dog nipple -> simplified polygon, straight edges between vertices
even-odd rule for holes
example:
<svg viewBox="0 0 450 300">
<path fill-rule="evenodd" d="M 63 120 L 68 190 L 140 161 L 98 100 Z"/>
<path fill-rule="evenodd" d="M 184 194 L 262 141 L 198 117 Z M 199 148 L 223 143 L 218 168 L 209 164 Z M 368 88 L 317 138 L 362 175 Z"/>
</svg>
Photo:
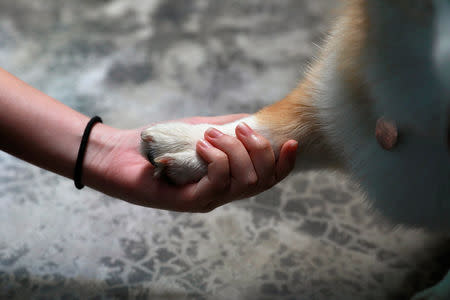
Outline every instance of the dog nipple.
<svg viewBox="0 0 450 300">
<path fill-rule="evenodd" d="M 391 150 L 395 147 L 398 142 L 398 129 L 396 124 L 394 121 L 390 121 L 383 118 L 381 118 L 377 121 L 376 128 L 376 133 L 375 131 L 376 138 L 381 147 L 386 150 Z"/>
</svg>

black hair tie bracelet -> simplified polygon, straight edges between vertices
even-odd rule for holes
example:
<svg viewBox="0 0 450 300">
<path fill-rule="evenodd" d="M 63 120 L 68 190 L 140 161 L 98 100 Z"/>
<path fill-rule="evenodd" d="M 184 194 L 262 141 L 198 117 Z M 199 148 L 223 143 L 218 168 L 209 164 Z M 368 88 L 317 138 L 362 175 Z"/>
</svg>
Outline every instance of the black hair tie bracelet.
<svg viewBox="0 0 450 300">
<path fill-rule="evenodd" d="M 84 186 L 81 181 L 82 177 L 82 171 L 83 163 L 86 151 L 88 141 L 91 131 L 95 124 L 99 123 L 103 123 L 102 119 L 98 116 L 94 116 L 88 123 L 83 134 L 79 149 L 74 172 L 74 180 L 75 186 L 76 188 L 81 190 Z"/>
</svg>

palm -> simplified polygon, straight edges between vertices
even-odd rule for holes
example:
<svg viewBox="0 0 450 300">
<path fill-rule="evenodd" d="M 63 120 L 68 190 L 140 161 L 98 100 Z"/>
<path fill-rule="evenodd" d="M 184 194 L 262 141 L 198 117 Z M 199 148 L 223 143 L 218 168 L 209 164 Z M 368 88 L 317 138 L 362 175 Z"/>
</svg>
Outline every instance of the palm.
<svg viewBox="0 0 450 300">
<path fill-rule="evenodd" d="M 139 152 L 137 143 L 140 132 L 137 130 L 120 132 L 116 141 L 116 146 L 114 150 L 108 154 L 108 158 L 104 160 L 108 165 L 104 167 L 105 173 L 111 183 L 112 190 L 107 193 L 110 195 L 138 205 L 164 209 L 174 209 L 170 204 L 171 199 L 167 199 L 170 197 L 178 198 L 182 188 L 173 186 L 166 183 L 153 177 L 153 167 Z"/>
<path fill-rule="evenodd" d="M 184 211 L 187 210 L 199 200 L 196 194 L 196 184 L 181 186 L 172 185 L 164 181 L 154 178 L 153 173 L 153 166 L 140 154 L 138 145 L 141 129 L 119 131 L 114 138 L 115 149 L 107 154 L 108 157 L 103 159 L 103 169 L 110 184 L 108 184 L 108 191 L 101 191 L 110 195 L 138 205 L 156 208 Z M 232 115 L 230 116 L 208 118 L 193 118 L 181 120 L 190 123 L 206 123 L 221 124 L 234 121 L 246 115 Z"/>
</svg>

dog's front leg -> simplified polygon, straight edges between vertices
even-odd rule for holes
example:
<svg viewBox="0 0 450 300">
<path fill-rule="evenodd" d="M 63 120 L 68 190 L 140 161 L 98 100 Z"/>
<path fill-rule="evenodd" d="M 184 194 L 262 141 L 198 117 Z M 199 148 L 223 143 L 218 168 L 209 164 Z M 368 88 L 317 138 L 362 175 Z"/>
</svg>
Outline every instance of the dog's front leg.
<svg viewBox="0 0 450 300">
<path fill-rule="evenodd" d="M 196 143 L 204 137 L 204 133 L 209 127 L 214 127 L 226 134 L 234 136 L 236 127 L 240 122 L 245 122 L 254 130 L 270 141 L 276 155 L 278 155 L 280 148 L 287 140 L 292 139 L 299 141 L 300 145 L 299 157 L 301 158 L 299 165 L 311 167 L 317 167 L 322 162 L 326 161 L 325 165 L 330 166 L 331 151 L 322 135 L 315 108 L 310 104 L 312 98 L 307 89 L 308 85 L 303 83 L 283 100 L 265 108 L 257 113 L 239 121 L 219 126 L 207 124 L 200 124 L 194 125 L 183 123 L 170 123 L 158 124 L 143 131 L 141 145 L 143 155 L 155 166 L 155 176 L 165 175 L 175 183 L 180 184 L 197 181 L 207 173 L 207 165 L 196 152 Z"/>
</svg>

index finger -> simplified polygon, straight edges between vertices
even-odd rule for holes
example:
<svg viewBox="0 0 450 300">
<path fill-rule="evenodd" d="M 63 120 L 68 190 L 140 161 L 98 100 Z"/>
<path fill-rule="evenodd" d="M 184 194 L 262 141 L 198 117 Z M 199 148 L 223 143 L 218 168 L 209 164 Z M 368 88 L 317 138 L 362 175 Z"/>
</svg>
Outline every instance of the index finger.
<svg viewBox="0 0 450 300">
<path fill-rule="evenodd" d="M 207 175 L 202 178 L 197 184 L 190 186 L 189 194 L 188 198 L 191 203 L 192 210 L 199 212 L 208 212 L 217 207 L 214 203 L 221 202 L 227 198 L 226 192 L 229 187 L 230 181 L 230 172 L 228 158 L 226 154 L 220 150 L 214 147 L 205 140 L 200 140 L 197 144 L 197 150 L 199 154 L 208 164 L 208 170 Z"/>
</svg>

